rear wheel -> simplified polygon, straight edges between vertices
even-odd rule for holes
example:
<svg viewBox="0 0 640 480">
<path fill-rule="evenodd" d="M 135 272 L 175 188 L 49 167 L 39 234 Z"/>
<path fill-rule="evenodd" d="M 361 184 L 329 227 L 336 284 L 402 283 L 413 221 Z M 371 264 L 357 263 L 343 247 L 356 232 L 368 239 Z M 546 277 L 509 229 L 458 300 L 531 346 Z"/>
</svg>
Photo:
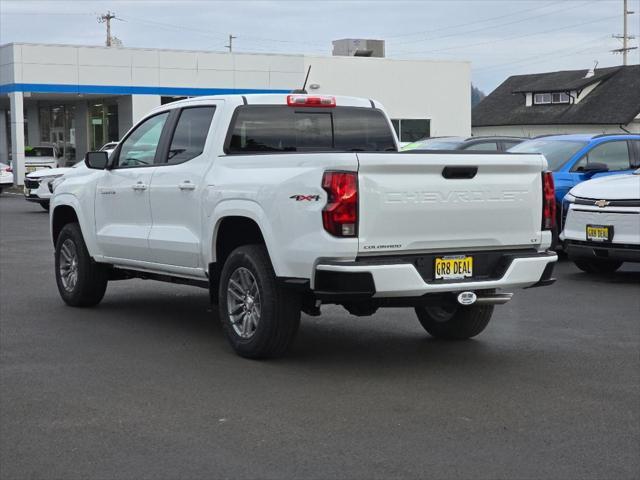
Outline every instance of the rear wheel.
<svg viewBox="0 0 640 480">
<path fill-rule="evenodd" d="M 56 281 L 59 292 L 64 302 L 71 306 L 82 307 L 94 306 L 102 300 L 106 290 L 108 279 L 108 271 L 105 266 L 95 263 L 89 255 L 78 223 L 69 223 L 63 227 L 56 242 L 55 257 L 55 267 Z"/>
<path fill-rule="evenodd" d="M 218 298 L 219 315 L 225 335 L 234 350 L 241 356 L 249 358 L 272 358 L 281 356 L 290 348 L 300 324 L 301 300 L 299 295 L 277 284 L 275 274 L 266 249 L 263 245 L 246 245 L 237 248 L 230 254 L 222 269 Z"/>
<path fill-rule="evenodd" d="M 461 340 L 473 337 L 481 333 L 486 327 L 491 319 L 494 307 L 491 305 L 483 305 L 463 306 L 453 304 L 444 306 L 420 307 L 415 309 L 419 321 L 425 330 L 434 337 L 449 340 Z"/>
<path fill-rule="evenodd" d="M 619 269 L 623 262 L 619 261 L 595 259 L 573 259 L 573 261 L 578 268 L 583 271 L 587 273 L 604 274 L 608 273 L 612 273 Z"/>
</svg>

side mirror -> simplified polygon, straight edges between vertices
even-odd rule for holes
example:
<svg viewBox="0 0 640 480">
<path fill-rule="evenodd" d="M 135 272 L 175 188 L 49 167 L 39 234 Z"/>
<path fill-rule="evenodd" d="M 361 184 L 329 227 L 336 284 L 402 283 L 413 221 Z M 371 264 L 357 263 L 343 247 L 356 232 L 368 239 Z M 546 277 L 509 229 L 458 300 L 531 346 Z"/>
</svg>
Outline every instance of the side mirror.
<svg viewBox="0 0 640 480">
<path fill-rule="evenodd" d="M 86 153 L 84 161 L 87 167 L 91 169 L 104 170 L 108 165 L 108 156 L 107 152 L 101 151 L 91 151 Z"/>
<path fill-rule="evenodd" d="M 607 165 L 603 163 L 597 162 L 590 162 L 585 166 L 583 172 L 585 173 L 589 173 L 593 174 L 601 172 L 607 172 L 609 169 Z"/>
</svg>

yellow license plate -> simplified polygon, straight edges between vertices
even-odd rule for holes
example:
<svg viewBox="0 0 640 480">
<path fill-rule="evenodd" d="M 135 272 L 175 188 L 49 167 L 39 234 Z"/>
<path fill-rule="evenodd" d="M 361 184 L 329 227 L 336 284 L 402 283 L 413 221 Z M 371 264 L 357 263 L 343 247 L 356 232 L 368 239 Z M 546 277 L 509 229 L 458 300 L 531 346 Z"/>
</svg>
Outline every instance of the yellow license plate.
<svg viewBox="0 0 640 480">
<path fill-rule="evenodd" d="M 605 225 L 586 225 L 586 237 L 588 241 L 593 241 L 602 242 L 611 241 L 613 236 L 613 227 Z"/>
<path fill-rule="evenodd" d="M 456 279 L 462 279 L 474 276 L 473 275 L 473 257 L 464 255 L 458 255 L 456 256 L 436 257 L 434 266 L 435 276 L 434 274 L 435 279 L 441 279 L 445 280 Z"/>
</svg>

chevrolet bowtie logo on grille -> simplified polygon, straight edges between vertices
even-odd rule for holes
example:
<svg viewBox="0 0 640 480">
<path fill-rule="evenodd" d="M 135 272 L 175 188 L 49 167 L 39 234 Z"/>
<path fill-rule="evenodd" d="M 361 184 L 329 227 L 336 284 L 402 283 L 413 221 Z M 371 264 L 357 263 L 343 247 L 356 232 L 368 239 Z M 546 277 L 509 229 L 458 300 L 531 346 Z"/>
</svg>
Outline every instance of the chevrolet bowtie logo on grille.
<svg viewBox="0 0 640 480">
<path fill-rule="evenodd" d="M 609 205 L 610 203 L 609 201 L 602 199 L 604 200 L 598 200 L 594 202 L 595 205 L 601 208 L 603 208 Z"/>
</svg>

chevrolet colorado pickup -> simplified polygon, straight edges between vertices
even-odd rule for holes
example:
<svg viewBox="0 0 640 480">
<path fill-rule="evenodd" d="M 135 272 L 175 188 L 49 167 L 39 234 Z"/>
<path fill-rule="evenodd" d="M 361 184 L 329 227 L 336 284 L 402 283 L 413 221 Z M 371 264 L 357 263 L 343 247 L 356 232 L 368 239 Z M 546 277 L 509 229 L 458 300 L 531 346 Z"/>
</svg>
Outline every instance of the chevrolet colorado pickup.
<svg viewBox="0 0 640 480">
<path fill-rule="evenodd" d="M 55 180 L 50 217 L 52 239 L 55 246 L 55 275 L 61 298 L 71 306 L 91 306 L 100 303 L 109 281 L 133 278 L 151 279 L 207 287 L 231 346 L 241 356 L 256 358 L 281 356 L 293 342 L 302 314 L 319 315 L 321 304 L 339 304 L 355 315 L 371 315 L 380 307 L 413 307 L 422 326 L 434 337 L 460 340 L 478 335 L 489 322 L 495 305 L 507 302 L 512 295 L 497 290 L 550 284 L 557 255 L 548 251 L 555 214 L 553 181 L 542 154 L 474 153 L 449 152 L 399 153 L 391 122 L 378 102 L 360 98 L 300 95 L 208 96 L 174 102 L 152 111 L 128 132 L 109 158 L 104 152 L 88 152 L 84 171 L 73 172 Z"/>
</svg>

